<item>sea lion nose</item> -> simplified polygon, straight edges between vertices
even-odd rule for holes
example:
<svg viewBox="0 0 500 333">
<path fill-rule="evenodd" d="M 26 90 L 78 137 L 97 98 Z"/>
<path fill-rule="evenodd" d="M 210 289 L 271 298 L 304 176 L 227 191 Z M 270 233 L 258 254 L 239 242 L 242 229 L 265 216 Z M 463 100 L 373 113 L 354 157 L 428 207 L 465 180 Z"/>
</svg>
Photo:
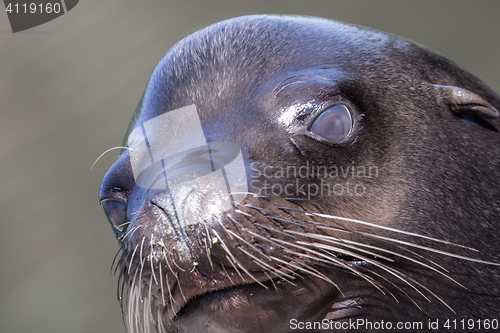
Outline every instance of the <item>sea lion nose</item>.
<svg viewBox="0 0 500 333">
<path fill-rule="evenodd" d="M 107 217 L 109 221 L 112 225 L 116 233 L 117 232 L 122 232 L 127 221 L 126 210 L 126 204 L 122 202 L 115 200 L 108 199 L 102 202 L 102 206 Z"/>
<path fill-rule="evenodd" d="M 108 219 L 112 226 L 116 236 L 118 236 L 124 229 L 125 224 L 128 220 L 127 215 L 127 210 L 128 196 L 130 192 L 134 187 L 135 182 L 131 171 L 130 160 L 128 156 L 128 152 L 124 152 L 106 173 L 101 183 L 99 198 L 101 204 Z"/>
</svg>

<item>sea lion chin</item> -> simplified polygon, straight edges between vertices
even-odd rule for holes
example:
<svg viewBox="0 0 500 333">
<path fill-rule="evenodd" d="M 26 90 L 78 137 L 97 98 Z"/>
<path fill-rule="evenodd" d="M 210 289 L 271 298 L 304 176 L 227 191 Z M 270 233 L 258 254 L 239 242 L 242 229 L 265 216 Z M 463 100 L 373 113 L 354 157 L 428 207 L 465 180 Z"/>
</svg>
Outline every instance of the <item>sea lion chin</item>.
<svg viewBox="0 0 500 333">
<path fill-rule="evenodd" d="M 162 59 L 153 72 L 126 135 L 124 151 L 104 177 L 100 191 L 101 203 L 121 246 L 116 266 L 120 279 L 119 295 L 128 331 L 149 331 L 151 320 L 159 332 L 241 332 L 336 331 L 350 320 L 362 320 L 351 331 L 369 331 L 368 323 L 421 322 L 412 328 L 419 331 L 431 330 L 430 321 L 458 318 L 496 319 L 499 309 L 498 222 L 500 215 L 500 169 L 499 96 L 478 79 L 440 55 L 398 37 L 365 28 L 318 18 L 261 15 L 235 18 L 212 25 L 178 42 Z"/>
</svg>

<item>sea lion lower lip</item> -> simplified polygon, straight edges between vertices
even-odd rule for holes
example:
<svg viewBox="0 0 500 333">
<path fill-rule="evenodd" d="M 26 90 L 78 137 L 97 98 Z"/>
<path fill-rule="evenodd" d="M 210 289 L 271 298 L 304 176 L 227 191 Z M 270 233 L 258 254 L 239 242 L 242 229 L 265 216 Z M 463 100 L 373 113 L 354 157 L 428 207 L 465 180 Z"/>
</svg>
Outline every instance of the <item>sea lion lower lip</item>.
<svg viewBox="0 0 500 333">
<path fill-rule="evenodd" d="M 237 286 L 230 287 L 201 294 L 194 297 L 184 304 L 179 311 L 175 314 L 174 318 L 182 317 L 188 308 L 192 308 L 200 306 L 202 307 L 207 304 L 212 307 L 225 307 L 223 306 L 242 307 L 248 305 L 248 298 L 256 295 L 260 293 L 268 294 L 266 289 L 256 283 L 250 283 Z M 257 287 L 253 292 L 249 293 L 244 291 L 250 287 Z M 271 287 L 273 282 L 270 281 L 272 280 L 262 281 Z"/>
<path fill-rule="evenodd" d="M 203 295 L 228 289 L 235 287 L 253 284 L 259 285 L 264 290 L 270 288 L 265 284 L 270 281 L 271 277 L 261 270 L 247 270 L 244 272 L 241 267 L 225 265 L 221 262 L 215 262 L 209 263 L 207 260 L 196 262 L 187 270 L 185 263 L 172 261 L 155 253 L 152 255 L 149 253 L 143 255 L 143 263 L 141 266 L 140 255 L 131 256 L 134 260 L 130 265 L 133 279 L 140 278 L 142 282 L 142 288 L 143 292 L 158 300 L 159 304 L 161 299 L 167 300 L 167 302 L 174 306 L 176 314 L 187 303 Z M 291 281 L 296 278 L 287 272 L 282 276 L 289 276 Z M 150 263 L 153 257 L 156 258 L 154 264 Z M 202 281 L 211 281 L 210 285 Z M 132 243 L 131 248 L 135 247 Z M 160 266 L 164 268 L 159 269 Z"/>
<path fill-rule="evenodd" d="M 243 294 L 244 287 L 253 285 L 257 286 L 257 283 L 250 283 L 246 284 L 242 284 L 237 286 L 232 286 L 225 288 L 220 289 L 202 293 L 195 295 L 191 298 L 182 304 L 179 310 L 175 314 L 173 318 L 181 317 L 187 308 L 199 305 L 205 303 L 207 299 L 216 300 L 218 303 L 223 302 L 229 302 L 227 301 L 235 302 L 234 297 L 237 296 L 240 300 L 244 297 Z M 262 288 L 259 284 L 259 290 L 267 294 L 267 289 Z M 271 284 L 270 280 L 264 280 L 263 283 L 267 284 Z M 247 296 L 253 296 L 252 294 Z"/>
<path fill-rule="evenodd" d="M 203 304 L 204 300 L 210 299 L 225 303 L 230 302 L 234 305 L 236 295 L 239 294 L 239 300 L 245 298 L 243 291 L 250 286 L 254 286 L 253 291 L 250 296 L 254 294 L 261 293 L 265 294 L 269 292 L 269 289 L 278 284 L 287 283 L 278 279 L 272 280 L 267 276 L 261 272 L 251 272 L 258 282 L 251 279 L 244 281 L 238 280 L 238 284 L 233 284 L 216 289 L 206 290 L 195 285 L 188 294 L 182 291 L 190 286 L 181 287 L 178 280 L 173 280 L 170 285 L 164 285 L 162 290 L 161 286 L 157 284 L 150 273 L 142 277 L 143 289 L 151 294 L 157 301 L 159 305 L 164 307 L 165 314 L 169 316 L 173 319 L 182 316 L 185 309 Z M 231 275 L 236 276 L 235 269 L 230 267 L 223 267 L 224 271 Z M 162 297 L 168 301 L 164 305 L 161 301 Z M 170 295 L 165 295 L 167 289 Z M 151 288 L 148 292 L 147 288 Z"/>
<path fill-rule="evenodd" d="M 296 286 L 277 280 L 264 282 L 270 289 L 274 289 L 274 284 L 284 292 L 277 292 L 265 289 L 256 283 L 233 287 L 214 292 L 204 294 L 186 304 L 171 320 L 171 328 L 181 328 L 187 332 L 195 332 L 198 325 L 206 325 L 212 319 L 220 322 L 214 325 L 210 323 L 211 327 L 217 327 L 216 332 L 259 332 L 248 327 L 254 317 L 260 318 L 261 331 L 266 331 L 269 326 L 287 327 L 288 318 L 300 318 L 301 313 L 309 318 L 321 318 L 324 314 L 324 309 L 336 301 L 340 293 L 330 284 L 319 283 L 315 278 L 310 279 L 299 279 Z M 292 305 L 303 304 L 299 311 Z M 244 320 L 235 320 L 237 318 Z"/>
</svg>

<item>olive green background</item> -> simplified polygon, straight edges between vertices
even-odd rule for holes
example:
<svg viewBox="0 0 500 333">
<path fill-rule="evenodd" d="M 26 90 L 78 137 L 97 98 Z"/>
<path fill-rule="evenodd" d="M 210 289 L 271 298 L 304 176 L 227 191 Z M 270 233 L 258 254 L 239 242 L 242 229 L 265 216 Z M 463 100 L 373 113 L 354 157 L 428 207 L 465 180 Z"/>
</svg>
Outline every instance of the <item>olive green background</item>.
<svg viewBox="0 0 500 333">
<path fill-rule="evenodd" d="M 124 332 L 119 305 L 116 299 L 116 277 L 110 276 L 110 266 L 118 247 L 110 227 L 98 203 L 97 197 L 100 180 L 117 155 L 111 152 L 90 169 L 95 159 L 106 149 L 121 144 L 128 122 L 140 98 L 151 71 L 162 56 L 176 41 L 201 28 L 224 19 L 245 14 L 276 13 L 321 16 L 371 27 L 400 35 L 430 47 L 461 64 L 500 92 L 500 1 L 423 1 L 325 0 L 301 1 L 293 0 L 271 1 L 175 1 L 83 0 L 72 10 L 58 19 L 15 35 L 11 32 L 6 13 L 0 11 L 0 332 L 74 333 L 79 332 Z"/>
</svg>

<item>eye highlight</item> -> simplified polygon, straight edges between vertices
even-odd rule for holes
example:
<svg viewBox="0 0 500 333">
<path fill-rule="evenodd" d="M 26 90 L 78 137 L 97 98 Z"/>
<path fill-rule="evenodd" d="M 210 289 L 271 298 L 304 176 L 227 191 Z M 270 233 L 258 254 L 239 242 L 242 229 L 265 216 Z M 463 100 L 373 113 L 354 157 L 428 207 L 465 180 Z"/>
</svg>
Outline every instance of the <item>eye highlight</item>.
<svg viewBox="0 0 500 333">
<path fill-rule="evenodd" d="M 316 117 L 309 130 L 313 134 L 329 142 L 336 143 L 340 143 L 349 136 L 353 128 L 353 118 L 350 110 L 345 104 L 337 104 L 322 112 L 319 116 Z"/>
</svg>

